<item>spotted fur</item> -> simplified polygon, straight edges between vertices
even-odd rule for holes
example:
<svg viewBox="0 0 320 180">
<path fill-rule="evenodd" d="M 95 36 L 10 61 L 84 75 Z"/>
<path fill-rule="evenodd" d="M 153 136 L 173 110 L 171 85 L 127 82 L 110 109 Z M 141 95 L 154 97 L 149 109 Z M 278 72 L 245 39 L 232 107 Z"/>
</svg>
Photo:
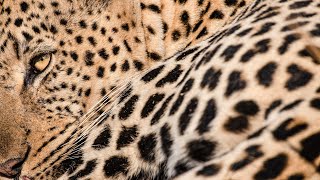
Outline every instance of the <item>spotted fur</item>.
<svg viewBox="0 0 320 180">
<path fill-rule="evenodd" d="M 320 3 L 312 0 L 247 0 L 147 0 L 122 1 L 106 0 L 15 1 L 1 0 L 0 5 L 0 97 L 1 101 L 0 164 L 0 177 L 28 180 L 45 179 L 238 179 L 319 179 L 319 148 L 320 86 L 318 82 L 320 58 Z"/>
</svg>

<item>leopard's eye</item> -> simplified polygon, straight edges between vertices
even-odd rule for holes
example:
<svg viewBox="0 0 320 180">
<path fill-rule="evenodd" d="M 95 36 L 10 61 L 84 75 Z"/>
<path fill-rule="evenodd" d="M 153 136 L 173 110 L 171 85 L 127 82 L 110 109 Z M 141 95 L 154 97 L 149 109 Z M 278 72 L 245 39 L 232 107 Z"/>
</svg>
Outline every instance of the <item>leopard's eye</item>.
<svg viewBox="0 0 320 180">
<path fill-rule="evenodd" d="M 33 58 L 32 57 L 31 64 L 33 72 L 34 73 L 38 74 L 43 72 L 49 65 L 51 61 L 52 55 L 51 53 L 47 54 L 43 54 L 36 56 Z"/>
</svg>

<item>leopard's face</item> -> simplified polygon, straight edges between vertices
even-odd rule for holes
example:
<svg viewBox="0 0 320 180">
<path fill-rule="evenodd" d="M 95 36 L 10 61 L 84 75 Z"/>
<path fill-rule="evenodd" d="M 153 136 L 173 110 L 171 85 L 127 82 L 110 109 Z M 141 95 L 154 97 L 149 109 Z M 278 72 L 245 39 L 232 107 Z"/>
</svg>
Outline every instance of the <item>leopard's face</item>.
<svg viewBox="0 0 320 180">
<path fill-rule="evenodd" d="M 53 166 L 53 162 L 46 162 L 47 156 L 54 156 L 55 151 L 59 148 L 57 144 L 62 144 L 65 139 L 62 137 L 70 135 L 70 126 L 78 123 L 78 119 L 86 112 L 88 107 L 87 103 L 90 98 L 90 78 L 89 74 L 91 69 L 97 66 L 92 64 L 99 56 L 94 57 L 94 53 L 84 50 L 91 48 L 89 43 L 80 43 L 87 30 L 84 26 L 86 19 L 76 19 L 81 17 L 75 10 L 82 5 L 66 1 L 62 4 L 54 1 L 20 1 L 0 1 L 0 82 L 0 158 L 0 175 L 5 177 L 12 178 L 18 175 L 21 169 L 27 174 L 35 175 L 34 168 Z M 58 134 L 60 138 L 56 140 Z"/>
</svg>

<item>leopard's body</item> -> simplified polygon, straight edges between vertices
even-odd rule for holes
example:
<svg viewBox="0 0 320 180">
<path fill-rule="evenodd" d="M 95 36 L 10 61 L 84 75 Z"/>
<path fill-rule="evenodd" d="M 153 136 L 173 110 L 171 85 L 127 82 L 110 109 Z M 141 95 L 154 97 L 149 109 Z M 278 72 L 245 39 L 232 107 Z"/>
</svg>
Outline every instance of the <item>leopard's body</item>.
<svg viewBox="0 0 320 180">
<path fill-rule="evenodd" d="M 85 0 L 35 1 L 17 1 L 1 0 L 0 5 L 0 117 L 0 172 L 1 178 L 12 178 L 25 180 L 48 179 L 227 179 L 319 179 L 320 155 L 320 82 L 320 2 L 312 0 L 256 0 L 252 1 L 222 0 L 123 0 L 95 1 Z"/>
</svg>

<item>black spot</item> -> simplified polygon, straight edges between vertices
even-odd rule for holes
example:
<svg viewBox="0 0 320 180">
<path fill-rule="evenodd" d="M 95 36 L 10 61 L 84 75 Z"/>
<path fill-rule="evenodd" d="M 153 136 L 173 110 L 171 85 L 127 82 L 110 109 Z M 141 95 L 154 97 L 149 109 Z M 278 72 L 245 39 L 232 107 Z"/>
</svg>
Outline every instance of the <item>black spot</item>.
<svg viewBox="0 0 320 180">
<path fill-rule="evenodd" d="M 252 23 L 256 23 L 260 21 L 262 21 L 266 19 L 271 19 L 273 17 L 278 15 L 279 13 L 280 15 L 280 12 L 275 10 L 279 9 L 279 7 L 275 8 L 276 7 L 270 7 L 266 10 L 264 11 L 269 13 L 264 13 L 257 17 Z"/>
<path fill-rule="evenodd" d="M 280 124 L 272 133 L 274 137 L 278 140 L 287 140 L 288 138 L 297 134 L 304 130 L 308 127 L 308 125 L 304 123 L 298 123 L 300 124 L 294 123 L 294 119 L 292 119 L 290 118 Z"/>
<path fill-rule="evenodd" d="M 59 165 L 53 167 L 52 177 L 58 178 L 64 174 L 65 173 L 69 174 L 69 175 L 73 173 L 79 166 L 83 164 L 83 155 L 82 151 L 79 151 L 79 149 L 76 149 L 76 152 L 75 150 L 70 152 L 70 153 L 72 156 L 72 158 L 70 158 L 66 157 L 65 160 L 64 160 L 58 164 Z"/>
<path fill-rule="evenodd" d="M 102 95 L 100 96 L 105 96 L 106 94 L 107 93 L 105 88 L 102 88 L 100 94 Z"/>
<path fill-rule="evenodd" d="M 104 35 L 106 34 L 106 30 L 103 26 L 100 30 L 101 34 Z"/>
<path fill-rule="evenodd" d="M 186 160 L 180 160 L 175 164 L 174 168 L 175 172 L 175 176 L 178 176 L 188 171 L 194 167 L 192 166 L 186 162 L 184 161 Z"/>
<path fill-rule="evenodd" d="M 217 52 L 221 47 L 221 44 L 220 44 L 216 46 L 213 50 L 206 52 L 199 63 L 196 65 L 196 69 L 198 69 L 199 68 L 201 64 L 206 64 L 211 61 Z M 193 59 L 197 57 L 198 56 L 204 52 L 201 51 L 206 51 L 210 46 L 207 47 L 198 52 L 194 55 Z"/>
<path fill-rule="evenodd" d="M 205 27 L 204 27 L 197 36 L 196 39 L 199 39 L 204 36 L 208 34 L 207 28 Z"/>
<path fill-rule="evenodd" d="M 168 24 L 164 22 L 163 25 L 163 33 L 166 34 L 168 30 Z"/>
<path fill-rule="evenodd" d="M 198 99 L 196 98 L 194 98 L 190 100 L 187 106 L 184 111 L 181 115 L 179 119 L 179 130 L 181 135 L 185 134 L 184 133 L 184 132 L 188 126 L 190 121 L 194 114 L 196 109 L 197 109 L 198 103 Z"/>
<path fill-rule="evenodd" d="M 39 4 L 38 8 L 42 10 L 46 9 L 45 8 L 45 5 L 43 3 L 39 3 Z"/>
<path fill-rule="evenodd" d="M 278 177 L 282 172 L 285 168 L 288 162 L 288 158 L 287 155 L 283 154 L 279 154 L 274 157 L 267 159 L 263 164 L 263 166 L 261 170 L 254 175 L 254 179 L 256 180 L 267 179 L 274 179 Z"/>
<path fill-rule="evenodd" d="M 14 26 L 20 27 L 22 25 L 23 21 L 23 19 L 19 18 L 17 18 L 14 23 L 16 25 Z"/>
<path fill-rule="evenodd" d="M 147 52 L 148 57 L 155 61 L 159 61 L 162 57 L 158 54 L 154 52 Z"/>
<path fill-rule="evenodd" d="M 33 39 L 33 35 L 32 37 L 29 33 L 25 32 L 22 32 L 22 34 L 26 40 L 27 41 L 29 42 L 30 41 Z"/>
<path fill-rule="evenodd" d="M 119 137 L 117 141 L 117 150 L 119 150 L 124 147 L 125 147 L 134 141 L 137 137 L 139 133 L 138 132 L 137 126 L 136 125 L 132 127 L 122 127 L 122 131 L 120 133 Z"/>
<path fill-rule="evenodd" d="M 128 52 L 132 52 L 132 50 L 130 46 L 127 41 L 128 40 L 124 40 L 123 42 Z"/>
<path fill-rule="evenodd" d="M 84 41 L 83 40 L 82 36 L 76 36 L 76 38 L 75 39 L 78 44 L 80 44 Z"/>
<path fill-rule="evenodd" d="M 196 129 L 200 133 L 198 134 L 202 134 L 209 131 L 209 125 L 211 122 L 216 116 L 217 108 L 216 103 L 214 99 L 210 99 L 207 103 L 207 104 L 201 117 L 199 121 L 199 123 Z"/>
<path fill-rule="evenodd" d="M 295 174 L 288 177 L 288 180 L 304 180 L 305 178 L 306 177 L 302 174 L 298 173 Z"/>
<path fill-rule="evenodd" d="M 50 32 L 54 34 L 56 34 L 58 32 L 57 28 L 53 25 L 51 25 L 50 28 Z"/>
<path fill-rule="evenodd" d="M 320 133 L 318 132 L 304 139 L 300 142 L 301 144 L 302 150 L 301 148 L 300 155 L 301 155 L 307 160 L 311 162 L 312 162 L 318 158 L 320 154 L 320 145 L 319 147 L 320 141 Z"/>
<path fill-rule="evenodd" d="M 129 27 L 128 23 L 124 23 L 126 24 L 122 24 L 121 27 L 123 30 L 128 31 L 129 31 Z"/>
<path fill-rule="evenodd" d="M 130 66 L 128 60 L 124 60 L 126 61 L 122 64 L 121 69 L 121 70 L 125 72 L 129 70 L 130 68 Z"/>
<path fill-rule="evenodd" d="M 86 75 L 84 75 L 83 78 L 84 81 L 86 81 L 90 80 L 90 76 Z"/>
<path fill-rule="evenodd" d="M 128 84 L 126 88 L 123 92 L 122 90 L 119 100 L 119 104 L 120 103 L 126 99 L 131 95 L 133 88 L 132 90 L 131 83 L 129 86 Z"/>
<path fill-rule="evenodd" d="M 241 79 L 241 72 L 237 71 L 233 71 L 232 74 L 231 72 L 228 78 L 228 85 L 226 90 L 225 95 L 226 96 L 228 97 L 234 93 L 234 92 L 239 91 L 245 88 L 246 87 L 246 83 L 245 81 Z"/>
<path fill-rule="evenodd" d="M 154 35 L 155 34 L 155 30 L 150 26 L 147 26 L 147 29 L 149 33 Z"/>
<path fill-rule="evenodd" d="M 244 116 L 236 116 L 238 117 L 233 117 L 228 119 L 228 121 L 224 124 L 224 128 L 228 131 L 234 133 L 241 133 L 245 131 L 249 128 L 249 125 L 248 118 Z"/>
<path fill-rule="evenodd" d="M 155 156 L 155 148 L 157 144 L 156 134 L 150 134 L 146 136 L 142 136 L 139 142 L 138 143 L 138 147 L 140 154 L 141 157 L 144 161 L 149 162 L 154 162 L 156 157 Z"/>
<path fill-rule="evenodd" d="M 220 77 L 222 73 L 221 70 L 214 70 L 212 67 L 208 69 L 204 75 L 201 83 L 201 88 L 203 88 L 207 86 L 208 86 L 209 90 L 211 91 L 215 89 L 218 84 Z"/>
<path fill-rule="evenodd" d="M 67 71 L 67 75 L 71 75 L 73 71 L 73 69 L 72 68 L 68 68 Z"/>
<path fill-rule="evenodd" d="M 82 20 L 79 22 L 79 26 L 82 28 L 86 28 L 87 26 L 86 22 L 83 20 Z"/>
<path fill-rule="evenodd" d="M 94 31 L 96 31 L 98 28 L 98 26 L 96 22 L 95 22 L 91 25 L 91 29 Z"/>
<path fill-rule="evenodd" d="M 148 117 L 149 115 L 154 109 L 157 104 L 160 103 L 165 96 L 164 94 L 160 94 L 156 93 L 156 94 L 151 95 L 148 100 L 145 104 L 145 105 L 141 112 L 141 117 L 144 118 Z"/>
<path fill-rule="evenodd" d="M 184 100 L 184 98 L 186 94 L 186 93 L 190 91 L 193 85 L 194 81 L 194 79 L 189 79 L 185 84 L 181 91 L 180 91 L 179 95 L 177 99 L 172 106 L 170 111 L 170 115 L 171 115 L 175 114 L 180 107 Z"/>
<path fill-rule="evenodd" d="M 148 6 L 148 10 L 149 9 L 152 11 L 156 13 L 160 13 L 161 12 L 160 8 L 156 5 L 154 4 L 152 4 Z"/>
<path fill-rule="evenodd" d="M 170 127 L 166 122 L 166 124 L 162 126 L 160 130 L 161 144 L 162 149 L 167 158 L 171 155 L 172 151 L 171 153 L 171 147 L 173 143 L 173 141 L 172 137 L 170 133 Z"/>
<path fill-rule="evenodd" d="M 103 78 L 104 74 L 105 68 L 101 66 L 100 65 L 97 72 L 97 75 L 99 78 Z"/>
<path fill-rule="evenodd" d="M 276 70 L 277 66 L 277 64 L 273 62 L 270 62 L 268 63 L 259 70 L 258 71 L 256 77 L 260 85 L 262 85 L 268 87 L 271 85 L 273 78 L 273 76 Z"/>
<path fill-rule="evenodd" d="M 43 30 L 48 31 L 48 30 L 47 26 L 43 23 L 40 24 L 40 25 Z"/>
<path fill-rule="evenodd" d="M 117 33 L 118 32 L 118 28 L 113 27 L 112 30 L 113 33 Z"/>
<path fill-rule="evenodd" d="M 146 81 L 146 83 L 151 81 L 157 77 L 162 71 L 164 67 L 164 65 L 162 65 L 150 71 L 145 75 L 141 78 L 145 83 Z"/>
<path fill-rule="evenodd" d="M 294 108 L 300 104 L 303 100 L 299 99 L 297 100 L 293 101 L 295 102 L 290 103 L 282 108 L 280 111 L 281 112 L 290 110 Z"/>
<path fill-rule="evenodd" d="M 242 46 L 241 44 L 239 45 L 231 45 L 229 46 L 222 52 L 221 57 L 225 57 L 225 61 L 228 61 L 232 59 L 237 52 Z"/>
<path fill-rule="evenodd" d="M 259 111 L 259 106 L 254 101 L 250 100 L 243 100 L 239 102 L 235 105 L 234 109 L 236 109 L 234 110 L 243 115 L 245 115 L 252 116 L 257 114 Z"/>
<path fill-rule="evenodd" d="M 3 10 L 9 15 L 11 14 L 11 9 L 12 8 L 8 7 Z M 3 2 L 3 1 L 2 0 L 2 2 Z M 0 3 L 0 5 L 1 5 L 1 4 Z"/>
<path fill-rule="evenodd" d="M 215 10 L 211 13 L 210 18 L 211 19 L 223 19 L 224 17 L 224 13 L 223 15 L 222 11 L 218 10 Z"/>
<path fill-rule="evenodd" d="M 274 100 L 266 110 L 265 113 L 265 119 L 267 119 L 269 114 L 276 108 L 280 106 L 282 103 L 282 101 L 280 100 L 275 100 L 275 102 Z"/>
<path fill-rule="evenodd" d="M 72 180 L 75 180 L 82 177 L 86 176 L 93 172 L 96 167 L 97 163 L 96 164 L 96 160 L 91 160 L 87 162 L 85 168 L 81 170 L 76 174 L 68 179 Z"/>
<path fill-rule="evenodd" d="M 293 3 L 288 7 L 291 9 L 299 9 L 304 8 L 310 5 L 313 1 L 311 0 L 306 0 L 302 1 L 298 1 Z"/>
<path fill-rule="evenodd" d="M 93 59 L 95 55 L 95 54 L 89 51 L 86 51 L 85 54 L 85 59 L 84 59 L 87 66 L 93 66 L 94 64 Z"/>
<path fill-rule="evenodd" d="M 270 39 L 264 39 L 259 41 L 255 44 L 254 49 L 250 49 L 245 52 L 242 56 L 240 60 L 240 62 L 245 62 L 243 63 L 250 61 L 256 54 L 260 53 L 264 53 L 268 51 L 269 47 Z"/>
<path fill-rule="evenodd" d="M 233 34 L 235 34 L 235 32 L 241 28 L 241 25 L 238 24 L 233 26 L 227 30 L 224 36 L 229 36 Z"/>
<path fill-rule="evenodd" d="M 260 149 L 259 151 L 260 146 L 258 145 L 252 145 L 248 147 L 245 150 L 247 154 L 244 158 L 238 161 L 231 164 L 230 169 L 233 171 L 237 171 L 242 169 L 251 163 L 256 159 L 263 156 L 263 151 L 262 153 Z"/>
<path fill-rule="evenodd" d="M 279 48 L 278 50 L 280 54 L 284 54 L 288 50 L 290 45 L 294 42 L 300 39 L 300 35 L 296 34 L 290 34 L 288 35 L 284 38 L 284 42 L 283 43 Z"/>
<path fill-rule="evenodd" d="M 238 33 L 237 36 L 242 37 L 248 34 L 252 31 L 253 28 L 248 28 Z"/>
<path fill-rule="evenodd" d="M 131 115 L 135 108 L 135 105 L 139 98 L 139 96 L 135 95 L 133 96 L 125 103 L 124 107 L 122 107 L 119 113 L 119 119 L 121 120 L 125 120 Z"/>
<path fill-rule="evenodd" d="M 224 1 L 227 6 L 235 6 L 237 4 L 237 0 L 226 0 Z"/>
<path fill-rule="evenodd" d="M 109 143 L 111 136 L 111 132 L 109 127 L 105 127 L 104 129 L 94 141 L 93 145 L 92 143 L 92 148 L 96 149 L 97 150 L 103 149 L 104 148 L 108 146 L 109 144 Z"/>
<path fill-rule="evenodd" d="M 284 26 L 284 27 L 280 30 L 284 32 L 288 31 L 292 31 L 296 29 L 300 28 L 310 23 L 308 22 L 310 21 L 302 21 L 300 22 L 295 22 Z"/>
<path fill-rule="evenodd" d="M 78 60 L 78 54 L 77 56 L 76 52 L 70 52 L 70 55 L 73 60 L 76 61 Z"/>
<path fill-rule="evenodd" d="M 315 29 L 314 29 L 309 32 L 313 35 L 311 36 L 320 36 L 320 24 L 316 24 L 316 25 Z"/>
<path fill-rule="evenodd" d="M 66 26 L 68 22 L 66 19 L 61 19 L 60 22 L 60 24 Z"/>
<path fill-rule="evenodd" d="M 187 11 L 183 11 L 180 16 L 180 18 L 181 22 L 185 25 L 187 25 L 189 21 L 189 15 Z"/>
<path fill-rule="evenodd" d="M 194 47 L 196 48 L 192 48 L 182 52 L 182 53 L 177 56 L 176 61 L 179 61 L 185 59 L 188 55 L 192 54 L 200 48 L 198 47 Z"/>
<path fill-rule="evenodd" d="M 20 5 L 21 11 L 26 12 L 29 8 L 29 7 L 28 3 L 27 3 L 23 1 Z"/>
<path fill-rule="evenodd" d="M 172 32 L 172 40 L 174 41 L 178 41 L 181 36 L 181 33 L 177 30 L 176 30 Z"/>
<path fill-rule="evenodd" d="M 260 36 L 270 31 L 271 29 L 271 28 L 276 24 L 272 22 L 268 22 L 264 24 L 263 24 L 260 30 L 251 36 Z"/>
<path fill-rule="evenodd" d="M 144 67 L 143 63 L 137 60 L 134 60 L 133 62 L 136 69 L 139 71 L 143 70 L 143 65 Z"/>
<path fill-rule="evenodd" d="M 40 33 L 40 29 L 38 27 L 34 26 L 32 28 L 35 33 L 39 34 Z"/>
<path fill-rule="evenodd" d="M 170 101 L 171 101 L 174 95 L 173 93 L 172 95 L 167 98 L 162 105 L 160 109 L 156 112 L 151 120 L 151 125 L 154 125 L 158 123 L 160 119 L 164 114 Z"/>
<path fill-rule="evenodd" d="M 205 162 L 211 159 L 215 152 L 214 152 L 216 148 L 216 142 L 208 141 L 210 140 L 201 139 L 199 140 L 194 140 L 190 142 L 188 142 L 186 146 L 187 146 L 188 156 L 194 160 L 201 162 Z"/>
<path fill-rule="evenodd" d="M 188 0 L 179 0 L 178 2 L 181 4 L 185 4 Z"/>
<path fill-rule="evenodd" d="M 290 91 L 295 90 L 303 86 L 304 86 L 309 83 L 310 80 L 312 79 L 313 75 L 309 72 L 301 68 L 297 65 L 296 64 L 292 64 L 287 68 L 287 72 L 291 75 L 290 79 L 287 81 L 285 87 Z"/>
<path fill-rule="evenodd" d="M 320 98 L 315 98 L 311 100 L 310 105 L 311 107 L 316 109 L 319 110 L 320 110 Z"/>
<path fill-rule="evenodd" d="M 111 72 L 117 71 L 116 70 L 117 66 L 115 62 L 114 64 L 112 64 L 110 68 Z"/>
<path fill-rule="evenodd" d="M 128 158 L 124 157 L 116 156 L 114 156 L 109 159 L 105 161 L 104 170 L 106 176 L 108 177 L 112 177 L 117 175 L 121 173 L 124 174 L 126 174 L 128 171 L 129 165 Z"/>
<path fill-rule="evenodd" d="M 199 177 L 199 175 L 204 176 L 212 176 L 216 175 L 220 170 L 221 168 L 222 167 L 216 164 L 211 164 L 206 166 L 205 166 L 196 173 Z"/>
<path fill-rule="evenodd" d="M 177 65 L 174 69 L 169 72 L 165 77 L 161 79 L 156 83 L 156 87 L 162 87 L 166 84 L 168 83 L 172 83 L 178 80 L 178 79 L 183 71 L 182 69 L 181 71 L 181 65 Z"/>
<path fill-rule="evenodd" d="M 92 46 L 96 46 L 97 42 L 96 42 L 95 38 L 90 36 L 89 38 L 88 36 L 88 40 L 89 42 Z"/>
<path fill-rule="evenodd" d="M 105 49 L 101 49 L 100 51 L 99 49 L 99 53 L 98 51 L 99 56 L 105 60 L 108 60 L 109 56 L 108 54 L 107 54 Z"/>
<path fill-rule="evenodd" d="M 197 31 L 203 22 L 203 20 L 201 20 L 195 24 L 193 30 L 191 31 L 196 32 Z"/>
<path fill-rule="evenodd" d="M 118 55 L 119 53 L 120 47 L 118 46 L 113 46 L 112 50 L 114 55 Z"/>
<path fill-rule="evenodd" d="M 248 136 L 248 139 L 253 139 L 258 137 L 263 133 L 267 126 L 266 126 L 264 127 L 263 127 L 254 132 Z"/>
</svg>

